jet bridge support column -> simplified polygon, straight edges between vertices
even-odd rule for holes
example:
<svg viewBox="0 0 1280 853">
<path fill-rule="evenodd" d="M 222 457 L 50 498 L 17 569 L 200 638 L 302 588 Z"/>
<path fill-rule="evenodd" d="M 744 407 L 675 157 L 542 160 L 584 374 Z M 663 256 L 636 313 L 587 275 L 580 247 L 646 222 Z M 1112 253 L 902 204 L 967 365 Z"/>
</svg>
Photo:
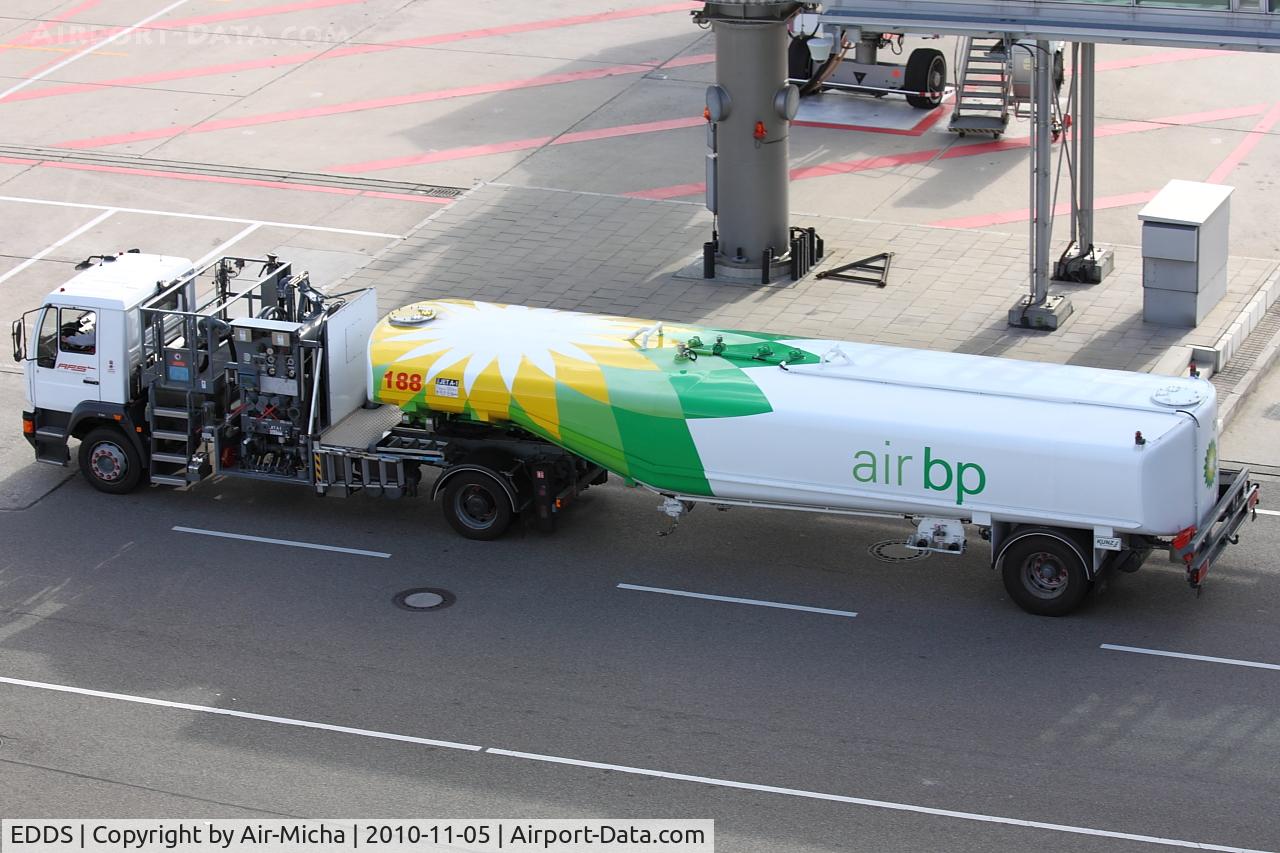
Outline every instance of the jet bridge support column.
<svg viewBox="0 0 1280 853">
<path fill-rule="evenodd" d="M 1095 44 L 1082 42 L 1078 47 L 1078 59 L 1073 76 L 1073 89 L 1077 122 L 1072 132 L 1072 184 L 1077 193 L 1073 209 L 1072 238 L 1074 242 L 1069 251 L 1056 264 L 1054 278 L 1063 281 L 1091 284 L 1101 282 L 1114 268 L 1114 252 L 1110 249 L 1094 245 L 1095 141 Z"/>
<path fill-rule="evenodd" d="M 815 4 L 796 0 L 738 0 L 734 2 L 708 2 L 694 17 L 699 24 L 710 24 L 716 36 L 716 84 L 707 91 L 708 140 L 707 207 L 717 216 L 714 262 L 715 276 L 766 282 L 790 270 L 788 134 L 798 104 L 799 90 L 787 83 L 788 22 L 797 11 Z"/>
<path fill-rule="evenodd" d="M 1049 256 L 1053 208 L 1051 175 L 1052 165 L 1053 118 L 1056 97 L 1052 85 L 1052 54 L 1048 41 L 1037 41 L 1034 46 L 1015 42 L 1013 50 L 1031 50 L 1034 54 L 1034 85 L 1031 157 L 1031 236 L 1030 293 L 1019 300 L 1009 311 L 1008 321 L 1011 326 L 1056 330 L 1072 312 L 1072 305 L 1064 295 L 1048 293 L 1049 273 Z"/>
</svg>

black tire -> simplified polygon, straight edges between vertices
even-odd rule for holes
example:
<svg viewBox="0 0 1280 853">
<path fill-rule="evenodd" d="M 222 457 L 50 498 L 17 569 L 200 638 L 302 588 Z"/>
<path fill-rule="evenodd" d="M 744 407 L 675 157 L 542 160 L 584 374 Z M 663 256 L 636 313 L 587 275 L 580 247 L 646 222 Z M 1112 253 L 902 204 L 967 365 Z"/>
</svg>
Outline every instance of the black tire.
<svg viewBox="0 0 1280 853">
<path fill-rule="evenodd" d="M 1052 81 L 1055 94 L 1060 92 L 1065 80 L 1065 65 L 1063 51 L 1057 51 L 1053 54 L 1052 67 Z"/>
<path fill-rule="evenodd" d="M 457 474 L 447 483 L 442 496 L 442 509 L 447 522 L 464 538 L 481 541 L 492 541 L 502 536 L 509 529 L 514 516 L 508 494 L 493 477 L 476 471 L 464 471 Z"/>
<path fill-rule="evenodd" d="M 945 56 L 940 50 L 920 48 L 912 51 L 908 59 L 904 79 L 904 89 L 908 92 L 916 93 L 927 92 L 932 94 L 927 95 L 913 94 L 906 95 L 907 102 L 915 108 L 929 110 L 937 108 L 942 102 L 947 81 L 947 65 Z"/>
<path fill-rule="evenodd" d="M 85 478 L 95 489 L 110 494 L 125 494 L 136 488 L 143 479 L 143 471 L 140 456 L 130 441 L 119 429 L 104 426 L 93 429 L 84 437 L 80 445 L 78 459 L 80 469 Z"/>
<path fill-rule="evenodd" d="M 1041 616 L 1064 616 L 1079 607 L 1089 593 L 1092 583 L 1088 577 L 1083 552 L 1071 543 L 1068 535 L 1045 530 L 1017 534 L 1003 552 L 1001 560 L 1002 577 L 1008 594 L 1024 611 Z"/>
</svg>

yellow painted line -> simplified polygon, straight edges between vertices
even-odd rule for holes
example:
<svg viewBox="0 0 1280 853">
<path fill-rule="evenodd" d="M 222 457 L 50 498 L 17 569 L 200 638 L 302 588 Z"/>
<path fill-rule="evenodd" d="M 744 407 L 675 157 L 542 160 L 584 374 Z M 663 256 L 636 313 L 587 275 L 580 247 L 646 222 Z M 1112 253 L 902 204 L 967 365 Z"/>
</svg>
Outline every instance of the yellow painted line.
<svg viewBox="0 0 1280 853">
<path fill-rule="evenodd" d="M 40 46 L 8 43 L 6 44 L 0 44 L 0 49 L 12 49 L 51 52 L 68 53 L 73 52 L 76 48 L 65 48 L 45 46 Z M 127 52 L 103 51 L 95 51 L 90 55 L 102 56 L 125 57 L 129 55 Z"/>
</svg>

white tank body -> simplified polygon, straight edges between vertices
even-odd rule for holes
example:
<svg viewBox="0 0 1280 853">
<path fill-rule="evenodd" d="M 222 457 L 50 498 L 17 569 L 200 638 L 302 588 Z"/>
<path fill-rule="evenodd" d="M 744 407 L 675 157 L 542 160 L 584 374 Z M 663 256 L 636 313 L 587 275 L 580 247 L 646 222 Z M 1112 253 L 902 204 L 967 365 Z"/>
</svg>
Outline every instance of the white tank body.
<svg viewBox="0 0 1280 853">
<path fill-rule="evenodd" d="M 779 343 L 818 353 L 841 352 L 825 364 L 749 372 L 774 409 L 748 418 L 692 420 L 689 425 L 713 493 L 726 498 L 1012 522 L 1112 528 L 1119 532 L 1167 535 L 1200 523 L 1216 499 L 1215 394 L 1209 382 L 1067 366 L 818 340 L 788 340 Z"/>
</svg>

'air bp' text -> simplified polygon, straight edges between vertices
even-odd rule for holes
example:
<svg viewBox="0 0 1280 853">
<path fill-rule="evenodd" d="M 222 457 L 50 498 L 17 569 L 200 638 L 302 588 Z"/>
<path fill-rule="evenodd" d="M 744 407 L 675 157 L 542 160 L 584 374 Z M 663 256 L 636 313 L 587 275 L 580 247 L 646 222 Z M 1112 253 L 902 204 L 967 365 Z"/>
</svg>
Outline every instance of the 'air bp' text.
<svg viewBox="0 0 1280 853">
<path fill-rule="evenodd" d="M 852 477 L 859 483 L 911 488 L 919 481 L 925 491 L 954 492 L 956 505 L 963 505 L 966 497 L 981 494 L 988 482 L 984 469 L 976 463 L 959 461 L 951 462 L 935 456 L 932 447 L 925 446 L 921 455 L 896 453 L 891 448 L 891 442 L 886 439 L 884 451 L 858 450 L 853 455 Z"/>
</svg>

